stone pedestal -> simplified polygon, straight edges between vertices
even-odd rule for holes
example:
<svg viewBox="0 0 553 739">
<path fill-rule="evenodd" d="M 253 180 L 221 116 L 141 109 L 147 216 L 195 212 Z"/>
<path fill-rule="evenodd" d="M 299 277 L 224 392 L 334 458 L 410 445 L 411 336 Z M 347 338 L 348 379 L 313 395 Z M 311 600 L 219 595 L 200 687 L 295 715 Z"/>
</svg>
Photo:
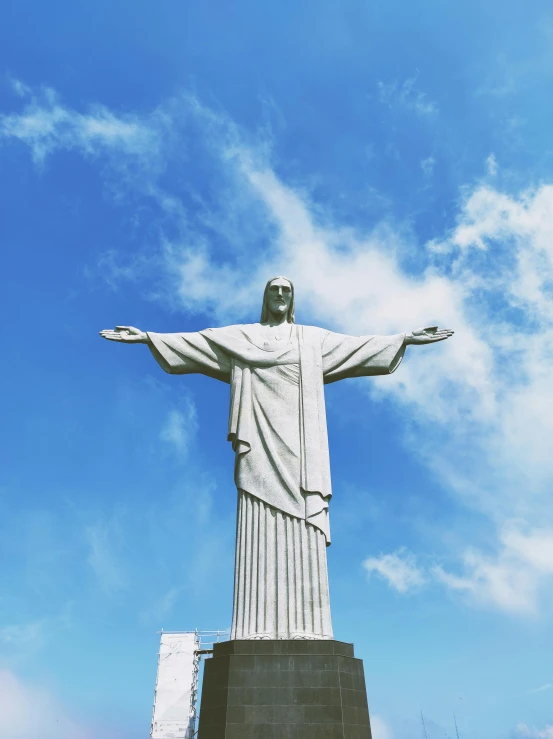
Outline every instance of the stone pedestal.
<svg viewBox="0 0 553 739">
<path fill-rule="evenodd" d="M 236 640 L 215 644 L 213 658 L 205 660 L 198 739 L 371 739 L 371 733 L 362 660 L 354 658 L 353 645 L 336 641 Z"/>
</svg>

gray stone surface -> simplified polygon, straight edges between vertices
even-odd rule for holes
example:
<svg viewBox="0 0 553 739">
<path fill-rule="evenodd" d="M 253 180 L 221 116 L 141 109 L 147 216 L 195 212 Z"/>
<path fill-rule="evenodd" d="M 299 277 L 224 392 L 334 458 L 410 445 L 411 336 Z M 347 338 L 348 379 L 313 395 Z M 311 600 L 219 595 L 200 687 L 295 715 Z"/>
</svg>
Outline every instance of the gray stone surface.
<svg viewBox="0 0 553 739">
<path fill-rule="evenodd" d="M 266 283 L 260 322 L 189 333 L 160 334 L 122 325 L 100 333 L 106 340 L 147 344 L 159 365 L 170 374 L 201 373 L 231 384 L 228 438 L 236 454 L 235 481 L 239 496 L 239 534 L 237 540 L 232 638 L 271 639 L 332 639 L 325 545 L 330 544 L 328 508 L 332 493 L 323 385 L 347 378 L 390 374 L 400 365 L 406 345 L 434 343 L 448 338 L 453 332 L 432 327 L 390 336 L 350 336 L 294 323 L 294 289 L 290 280 L 280 276 Z"/>
<path fill-rule="evenodd" d="M 371 739 L 371 734 L 362 661 L 354 657 L 353 645 L 335 641 L 299 641 L 295 640 L 251 641 L 232 641 L 215 645 L 213 659 L 206 660 L 204 675 L 198 739 Z"/>
</svg>

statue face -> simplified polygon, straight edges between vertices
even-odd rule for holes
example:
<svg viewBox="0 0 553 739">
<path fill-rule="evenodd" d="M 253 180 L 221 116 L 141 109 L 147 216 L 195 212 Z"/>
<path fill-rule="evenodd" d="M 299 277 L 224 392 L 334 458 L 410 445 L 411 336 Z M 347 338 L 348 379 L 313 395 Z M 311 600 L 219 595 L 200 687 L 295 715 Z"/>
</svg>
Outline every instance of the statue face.
<svg viewBox="0 0 553 739">
<path fill-rule="evenodd" d="M 290 283 L 286 279 L 278 278 L 271 282 L 268 291 L 268 307 L 271 314 L 276 317 L 280 317 L 287 314 L 289 309 L 292 297 L 292 292 Z"/>
</svg>

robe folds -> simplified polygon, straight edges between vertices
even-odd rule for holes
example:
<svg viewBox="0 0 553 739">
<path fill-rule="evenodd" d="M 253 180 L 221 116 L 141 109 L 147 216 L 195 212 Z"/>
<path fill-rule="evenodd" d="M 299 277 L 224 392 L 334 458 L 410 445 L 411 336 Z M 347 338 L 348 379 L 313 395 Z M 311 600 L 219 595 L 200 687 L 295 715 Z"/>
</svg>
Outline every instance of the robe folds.
<svg viewBox="0 0 553 739">
<path fill-rule="evenodd" d="M 261 324 L 245 324 L 188 333 L 160 334 L 148 331 L 150 349 L 163 370 L 172 374 L 202 373 L 231 385 L 228 438 L 235 452 L 235 483 L 239 492 L 234 607 L 232 638 L 332 638 L 325 548 L 331 542 L 327 507 L 332 494 L 323 384 L 351 377 L 388 374 L 396 369 L 404 354 L 404 335 L 351 337 L 310 326 L 291 325 L 290 340 L 264 340 Z"/>
</svg>

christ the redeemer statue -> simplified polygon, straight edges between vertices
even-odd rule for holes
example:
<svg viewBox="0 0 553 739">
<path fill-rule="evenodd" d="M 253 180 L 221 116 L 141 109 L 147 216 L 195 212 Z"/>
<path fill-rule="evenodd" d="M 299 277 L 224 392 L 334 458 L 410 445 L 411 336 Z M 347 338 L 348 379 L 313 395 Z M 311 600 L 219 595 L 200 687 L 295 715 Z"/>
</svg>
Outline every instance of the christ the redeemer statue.
<svg viewBox="0 0 553 739">
<path fill-rule="evenodd" d="M 147 344 L 160 366 L 170 374 L 201 373 L 231 385 L 228 437 L 236 454 L 235 481 L 238 492 L 238 505 L 233 613 L 231 639 L 332 639 L 326 548 L 330 543 L 328 508 L 331 495 L 331 484 L 324 393 L 324 384 L 352 377 L 390 374 L 399 366 L 407 345 L 427 344 L 447 339 L 454 332 L 433 327 L 390 336 L 350 336 L 294 323 L 294 286 L 289 279 L 280 276 L 266 283 L 260 323 L 236 325 L 190 333 L 153 333 L 122 325 L 100 334 L 111 341 Z"/>
</svg>

